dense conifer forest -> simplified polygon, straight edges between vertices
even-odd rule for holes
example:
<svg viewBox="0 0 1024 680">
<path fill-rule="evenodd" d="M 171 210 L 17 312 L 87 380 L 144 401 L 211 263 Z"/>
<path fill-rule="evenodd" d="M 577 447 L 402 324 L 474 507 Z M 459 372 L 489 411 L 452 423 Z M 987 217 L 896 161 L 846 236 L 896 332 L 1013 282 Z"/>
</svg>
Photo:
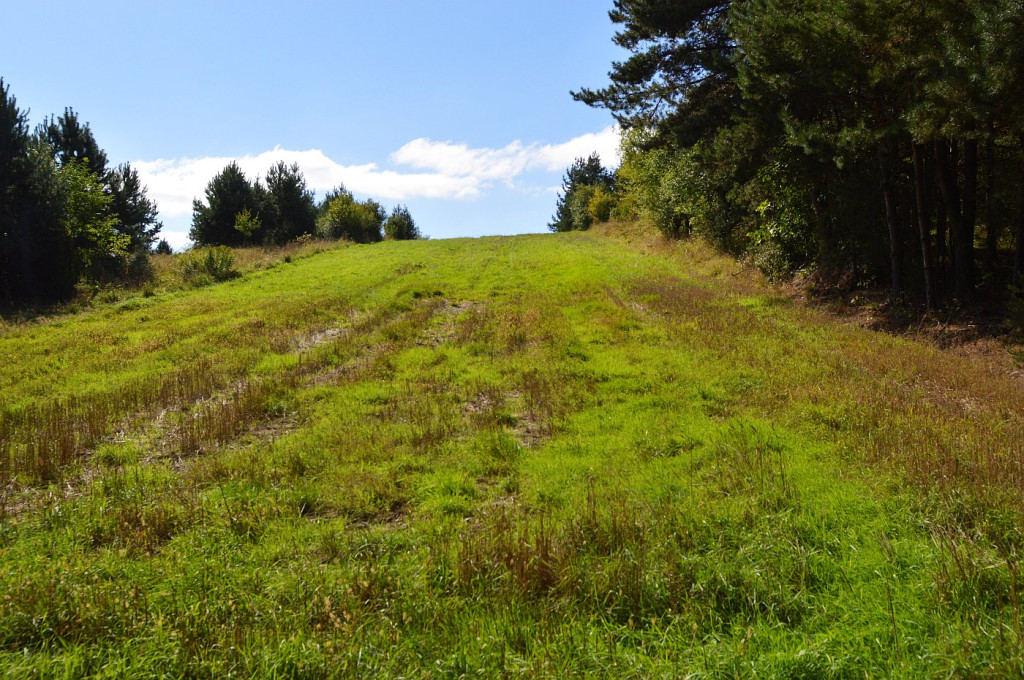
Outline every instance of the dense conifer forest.
<svg viewBox="0 0 1024 680">
<path fill-rule="evenodd" d="M 623 127 L 623 163 L 614 174 L 618 205 L 612 210 L 569 191 L 577 183 L 605 192 L 612 186 L 606 177 L 584 172 L 583 160 L 569 174 L 553 229 L 584 228 L 601 213 L 645 218 L 669 236 L 700 235 L 728 252 L 748 258 L 777 281 L 799 272 L 811 273 L 823 286 L 883 286 L 930 309 L 983 297 L 1002 297 L 1010 285 L 1019 293 L 1024 263 L 1024 10 L 1016 0 L 908 2 L 882 0 L 616 1 L 610 19 L 620 27 L 614 40 L 632 56 L 611 66 L 610 84 L 573 93 L 580 102 L 610 110 Z"/>
</svg>

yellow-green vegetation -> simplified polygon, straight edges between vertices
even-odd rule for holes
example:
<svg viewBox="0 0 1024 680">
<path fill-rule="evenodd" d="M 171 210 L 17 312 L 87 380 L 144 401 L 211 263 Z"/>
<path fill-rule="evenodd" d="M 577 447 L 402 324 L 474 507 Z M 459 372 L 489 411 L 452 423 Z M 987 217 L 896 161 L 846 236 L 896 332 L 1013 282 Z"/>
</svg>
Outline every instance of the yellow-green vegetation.
<svg viewBox="0 0 1024 680">
<path fill-rule="evenodd" d="M 16 677 L 497 677 L 1004 677 L 1024 674 L 1021 632 L 1022 393 L 1018 382 L 977 360 L 842 324 L 792 302 L 696 244 L 660 245 L 638 231 L 628 236 L 591 233 L 385 244 L 329 249 L 210 286 L 139 296 L 75 315 L 9 328 L 0 338 L 0 444 L 3 484 L 0 526 L 0 668 Z"/>
</svg>

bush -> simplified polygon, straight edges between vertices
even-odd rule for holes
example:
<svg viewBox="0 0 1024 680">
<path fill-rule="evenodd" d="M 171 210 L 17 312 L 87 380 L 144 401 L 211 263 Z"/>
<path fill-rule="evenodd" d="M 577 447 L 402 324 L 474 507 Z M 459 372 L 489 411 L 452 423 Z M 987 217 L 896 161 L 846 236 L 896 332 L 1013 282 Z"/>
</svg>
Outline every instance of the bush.
<svg viewBox="0 0 1024 680">
<path fill-rule="evenodd" d="M 816 241 L 813 225 L 812 202 L 808 189 L 787 180 L 784 165 L 774 164 L 760 170 L 753 192 L 767 197 L 756 206 L 757 224 L 748 234 L 748 251 L 756 266 L 772 281 L 786 280 L 803 268 L 813 266 Z"/>
<path fill-rule="evenodd" d="M 596 186 L 588 204 L 588 211 L 593 221 L 599 223 L 607 222 L 611 216 L 616 204 L 616 197 L 602 185 Z"/>
<path fill-rule="evenodd" d="M 133 254 L 128 261 L 125 270 L 125 277 L 132 285 L 140 285 L 152 281 L 155 277 L 155 272 L 148 253 L 144 251 L 140 251 Z"/>
<path fill-rule="evenodd" d="M 348 191 L 340 191 L 323 207 L 323 213 L 317 223 L 317 233 L 320 237 L 333 240 L 344 239 L 357 243 L 370 243 L 382 240 L 382 229 L 386 215 L 380 205 L 371 200 L 358 203 Z"/>
<path fill-rule="evenodd" d="M 590 211 L 590 203 L 595 194 L 596 190 L 595 186 L 589 185 L 580 185 L 568 196 L 567 201 L 570 219 L 570 230 L 577 231 L 584 231 L 589 229 L 594 221 Z"/>
<path fill-rule="evenodd" d="M 196 285 L 206 285 L 213 282 L 220 282 L 239 276 L 234 267 L 235 261 L 234 255 L 228 247 L 222 246 L 214 246 L 205 248 L 193 249 L 182 255 L 180 267 L 180 273 L 184 281 Z"/>
</svg>

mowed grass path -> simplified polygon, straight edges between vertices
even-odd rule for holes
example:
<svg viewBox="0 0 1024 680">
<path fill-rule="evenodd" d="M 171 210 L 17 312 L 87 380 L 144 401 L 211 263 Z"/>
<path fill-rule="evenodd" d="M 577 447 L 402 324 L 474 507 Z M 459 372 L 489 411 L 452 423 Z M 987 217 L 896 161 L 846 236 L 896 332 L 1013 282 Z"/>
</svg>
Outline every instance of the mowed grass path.
<svg viewBox="0 0 1024 680">
<path fill-rule="evenodd" d="M 590 234 L 380 244 L 327 251 L 205 289 L 145 298 L 7 331 L 0 339 L 0 511 L 0 669 L 12 677 L 806 677 L 1006 677 L 1024 674 L 1021 630 L 1022 396 L 1020 383 L 975 359 L 843 325 L 781 297 L 730 262 L 689 243 L 669 247 L 636 231 L 630 237 Z"/>
</svg>

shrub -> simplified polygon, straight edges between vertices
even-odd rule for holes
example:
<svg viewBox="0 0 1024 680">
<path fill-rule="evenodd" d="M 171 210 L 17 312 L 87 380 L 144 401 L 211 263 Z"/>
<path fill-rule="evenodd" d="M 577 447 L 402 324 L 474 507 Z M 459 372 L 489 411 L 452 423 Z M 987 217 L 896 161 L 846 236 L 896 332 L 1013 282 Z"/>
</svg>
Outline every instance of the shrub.
<svg viewBox="0 0 1024 680">
<path fill-rule="evenodd" d="M 596 192 L 596 188 L 591 185 L 582 185 L 577 187 L 567 200 L 569 210 L 571 230 L 578 231 L 584 231 L 589 229 L 594 221 L 590 211 L 590 203 Z"/>
<path fill-rule="evenodd" d="M 602 185 L 596 186 L 588 204 L 588 211 L 593 221 L 599 223 L 607 222 L 610 218 L 613 210 L 616 204 L 616 197 Z"/>
<path fill-rule="evenodd" d="M 140 251 L 133 254 L 128 261 L 125 270 L 125 277 L 131 284 L 138 285 L 152 281 L 155 277 L 155 272 L 148 253 L 144 251 Z"/>
<path fill-rule="evenodd" d="M 224 246 L 215 246 L 190 250 L 182 256 L 180 267 L 180 274 L 185 282 L 197 285 L 205 285 L 209 283 L 224 281 L 238 276 L 238 271 L 234 268 L 235 258 L 230 249 Z"/>
<path fill-rule="evenodd" d="M 370 243 L 382 240 L 382 228 L 386 216 L 381 206 L 372 200 L 357 202 L 348 191 L 340 191 L 324 206 L 323 213 L 317 223 L 317 234 L 323 238 L 334 240 L 343 239 L 358 243 Z"/>
</svg>

